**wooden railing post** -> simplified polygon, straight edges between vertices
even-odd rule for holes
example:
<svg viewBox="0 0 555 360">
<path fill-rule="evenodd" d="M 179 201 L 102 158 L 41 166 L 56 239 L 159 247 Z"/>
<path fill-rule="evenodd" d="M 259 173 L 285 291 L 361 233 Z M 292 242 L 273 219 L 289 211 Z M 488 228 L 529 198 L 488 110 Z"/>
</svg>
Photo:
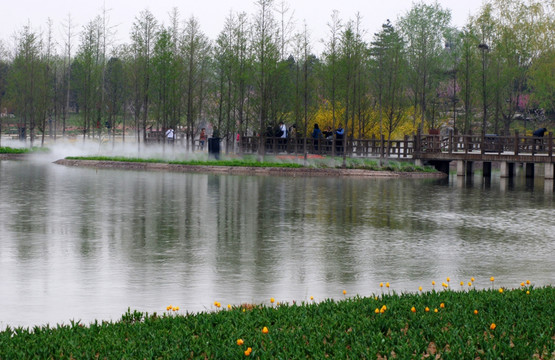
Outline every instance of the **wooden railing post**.
<svg viewBox="0 0 555 360">
<path fill-rule="evenodd" d="M 408 135 L 406 135 L 404 136 L 403 151 L 403 156 L 405 159 L 408 155 L 408 139 L 409 139 Z"/>
<path fill-rule="evenodd" d="M 518 155 L 519 153 L 519 135 L 518 130 L 515 130 L 514 147 L 514 155 Z"/>
<path fill-rule="evenodd" d="M 551 132 L 549 132 L 548 137 L 548 154 L 549 158 L 552 158 L 553 154 L 553 133 Z"/>
</svg>

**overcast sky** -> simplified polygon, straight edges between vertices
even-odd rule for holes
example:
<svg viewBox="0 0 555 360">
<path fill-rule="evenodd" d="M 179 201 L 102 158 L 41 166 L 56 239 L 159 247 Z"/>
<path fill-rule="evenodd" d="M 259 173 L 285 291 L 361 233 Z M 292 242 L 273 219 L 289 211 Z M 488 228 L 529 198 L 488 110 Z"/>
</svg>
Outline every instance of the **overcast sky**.
<svg viewBox="0 0 555 360">
<path fill-rule="evenodd" d="M 102 12 L 103 6 L 107 9 L 110 22 L 117 30 L 117 43 L 128 42 L 131 25 L 142 10 L 147 9 L 151 11 L 159 22 L 167 23 L 169 14 L 174 7 L 178 9 L 183 20 L 193 15 L 198 19 L 202 29 L 211 39 L 215 39 L 221 30 L 224 21 L 231 11 L 236 12 L 244 11 L 250 16 L 256 12 L 255 0 L 159 0 L 155 1 L 141 0 L 72 0 L 16 0 L 7 2 L 2 6 L 0 25 L 0 38 L 10 43 L 13 34 L 29 22 L 34 30 L 45 29 L 48 17 L 52 20 L 58 37 L 63 34 L 62 23 L 71 14 L 72 22 L 76 24 L 75 31 L 80 31 L 83 25 Z M 311 37 L 311 42 L 316 48 L 319 40 L 327 36 L 327 26 L 333 10 L 338 10 L 342 20 L 352 19 L 357 12 L 361 12 L 363 28 L 367 31 L 368 40 L 388 18 L 393 22 L 400 16 L 409 11 L 413 4 L 413 0 L 297 0 L 286 2 L 294 13 L 294 17 L 298 28 L 306 21 Z M 451 10 L 453 25 L 462 28 L 471 14 L 476 14 L 484 0 L 438 0 L 442 7 Z M 280 4 L 282 0 L 276 0 L 275 5 Z"/>
</svg>

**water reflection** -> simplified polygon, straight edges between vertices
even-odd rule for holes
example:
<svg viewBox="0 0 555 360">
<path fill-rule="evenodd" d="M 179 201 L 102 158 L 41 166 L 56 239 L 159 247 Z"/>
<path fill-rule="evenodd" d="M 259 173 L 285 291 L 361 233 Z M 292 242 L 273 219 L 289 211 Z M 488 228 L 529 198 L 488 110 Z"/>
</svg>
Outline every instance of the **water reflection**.
<svg viewBox="0 0 555 360">
<path fill-rule="evenodd" d="M 544 186 L 529 188 L 525 179 L 494 179 L 486 185 L 481 179 L 452 177 L 446 180 L 403 180 L 226 176 L 215 175 L 156 173 L 68 168 L 50 164 L 0 161 L 0 172 L 0 326 L 67 322 L 71 319 L 115 319 L 129 307 L 150 312 L 163 310 L 170 303 L 190 311 L 208 310 L 215 299 L 223 303 L 264 302 L 273 296 L 282 301 L 342 297 L 341 290 L 365 295 L 380 291 L 378 283 L 388 281 L 396 291 L 414 291 L 420 286 L 431 289 L 431 280 L 441 281 L 448 276 L 457 281 L 478 278 L 478 286 L 489 286 L 489 276 L 496 276 L 496 284 L 513 287 L 528 277 L 537 285 L 552 284 L 555 225 L 552 221 L 553 194 L 544 192 Z"/>
</svg>

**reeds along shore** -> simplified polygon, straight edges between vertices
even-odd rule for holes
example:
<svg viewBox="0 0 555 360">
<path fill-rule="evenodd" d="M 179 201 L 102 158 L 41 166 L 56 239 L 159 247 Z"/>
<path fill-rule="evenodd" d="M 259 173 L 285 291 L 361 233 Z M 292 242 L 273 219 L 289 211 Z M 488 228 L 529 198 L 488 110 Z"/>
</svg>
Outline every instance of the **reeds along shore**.
<svg viewBox="0 0 555 360">
<path fill-rule="evenodd" d="M 115 358 L 144 359 L 233 359 L 244 358 L 271 359 L 330 358 L 334 359 L 439 358 L 474 359 L 555 359 L 554 331 L 555 309 L 555 290 L 551 286 L 536 288 L 524 282 L 520 287 L 513 289 L 496 288 L 492 279 L 490 289 L 476 290 L 473 281 L 461 282 L 460 287 L 446 282 L 430 291 L 398 294 L 387 286 L 380 294 L 364 297 L 350 297 L 347 291 L 338 290 L 338 300 L 327 299 L 320 301 L 311 297 L 301 302 L 284 302 L 271 298 L 264 304 L 223 305 L 216 300 L 208 312 L 189 314 L 173 304 L 163 308 L 160 313 L 147 314 L 130 310 L 117 322 L 96 322 L 87 325 L 76 322 L 66 325 L 49 326 L 30 329 L 7 329 L 0 333 L 0 359 L 54 358 L 67 359 L 110 359 Z"/>
</svg>

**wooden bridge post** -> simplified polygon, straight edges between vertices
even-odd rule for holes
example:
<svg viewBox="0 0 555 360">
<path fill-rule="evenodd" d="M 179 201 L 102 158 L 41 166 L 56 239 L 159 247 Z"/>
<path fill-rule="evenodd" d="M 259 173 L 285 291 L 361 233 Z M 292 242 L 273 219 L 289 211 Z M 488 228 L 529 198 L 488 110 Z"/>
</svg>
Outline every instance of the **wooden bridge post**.
<svg viewBox="0 0 555 360">
<path fill-rule="evenodd" d="M 552 158 L 553 154 L 553 133 L 551 132 L 549 132 L 548 137 L 548 154 L 549 158 Z"/>
<path fill-rule="evenodd" d="M 514 155 L 518 155 L 519 151 L 519 135 L 518 130 L 515 130 L 514 148 Z"/>
<path fill-rule="evenodd" d="M 408 155 L 408 146 L 409 136 L 407 135 L 404 136 L 403 151 L 403 156 L 405 159 Z"/>
</svg>

